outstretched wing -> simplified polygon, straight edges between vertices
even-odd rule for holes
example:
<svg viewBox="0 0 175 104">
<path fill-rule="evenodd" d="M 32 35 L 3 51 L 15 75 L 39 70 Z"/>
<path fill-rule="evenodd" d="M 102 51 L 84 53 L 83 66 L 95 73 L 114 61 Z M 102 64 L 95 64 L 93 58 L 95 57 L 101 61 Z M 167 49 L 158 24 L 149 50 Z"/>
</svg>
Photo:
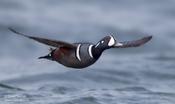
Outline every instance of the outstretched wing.
<svg viewBox="0 0 175 104">
<path fill-rule="evenodd" d="M 132 41 L 119 42 L 113 47 L 116 48 L 124 48 L 133 47 L 137 47 L 142 45 L 146 43 L 152 39 L 152 36 L 149 36 L 145 37 L 141 39 Z"/>
<path fill-rule="evenodd" d="M 19 34 L 17 35 L 21 35 L 28 38 L 32 39 L 36 41 L 44 44 L 47 45 L 55 47 L 63 47 L 72 48 L 76 48 L 76 46 L 72 44 L 66 42 L 55 40 L 43 38 L 31 36 L 26 35 L 22 33 L 18 32 L 15 30 L 11 28 L 8 29 L 14 33 Z"/>
</svg>

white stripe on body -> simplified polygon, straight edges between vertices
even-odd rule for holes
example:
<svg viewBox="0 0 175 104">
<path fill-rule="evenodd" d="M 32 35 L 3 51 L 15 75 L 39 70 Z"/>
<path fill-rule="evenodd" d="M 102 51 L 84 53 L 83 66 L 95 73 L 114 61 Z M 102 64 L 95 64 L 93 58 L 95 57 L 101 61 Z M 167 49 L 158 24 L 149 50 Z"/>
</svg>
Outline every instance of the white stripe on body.
<svg viewBox="0 0 175 104">
<path fill-rule="evenodd" d="M 90 45 L 88 49 L 88 52 L 91 58 L 94 58 L 92 54 L 92 49 L 93 45 Z"/>
<path fill-rule="evenodd" d="M 81 61 L 80 54 L 80 49 L 81 45 L 80 43 L 77 47 L 76 52 L 76 57 L 77 57 L 79 61 Z"/>
</svg>

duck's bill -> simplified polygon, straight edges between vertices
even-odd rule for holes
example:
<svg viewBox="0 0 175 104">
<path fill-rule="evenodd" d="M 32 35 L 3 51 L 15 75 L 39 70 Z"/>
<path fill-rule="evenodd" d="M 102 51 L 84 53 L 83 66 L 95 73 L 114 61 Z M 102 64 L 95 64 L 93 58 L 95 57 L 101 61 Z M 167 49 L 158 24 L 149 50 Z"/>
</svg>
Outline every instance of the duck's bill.
<svg viewBox="0 0 175 104">
<path fill-rule="evenodd" d="M 152 39 L 152 36 L 148 36 L 137 40 L 131 41 L 120 42 L 116 43 L 117 44 L 113 47 L 116 48 L 125 48 L 134 47 L 138 47 L 145 44 L 146 43 Z"/>
</svg>

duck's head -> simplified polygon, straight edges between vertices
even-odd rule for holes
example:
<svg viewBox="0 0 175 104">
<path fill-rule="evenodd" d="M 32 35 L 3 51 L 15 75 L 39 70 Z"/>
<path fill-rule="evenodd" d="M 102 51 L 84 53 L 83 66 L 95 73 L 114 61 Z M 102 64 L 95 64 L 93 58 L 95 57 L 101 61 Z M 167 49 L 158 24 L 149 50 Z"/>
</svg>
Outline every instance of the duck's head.
<svg viewBox="0 0 175 104">
<path fill-rule="evenodd" d="M 114 36 L 110 35 L 108 36 L 107 36 L 100 40 L 95 46 L 95 48 L 102 49 L 103 50 L 108 49 L 112 47 L 116 44 L 116 40 L 115 40 Z"/>
</svg>

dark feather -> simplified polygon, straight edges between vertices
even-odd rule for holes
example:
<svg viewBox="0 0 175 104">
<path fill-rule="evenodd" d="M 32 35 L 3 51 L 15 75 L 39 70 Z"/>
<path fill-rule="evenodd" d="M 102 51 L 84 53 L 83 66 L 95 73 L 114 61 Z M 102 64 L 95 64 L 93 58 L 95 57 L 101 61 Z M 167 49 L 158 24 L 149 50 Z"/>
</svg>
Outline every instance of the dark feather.
<svg viewBox="0 0 175 104">
<path fill-rule="evenodd" d="M 113 47 L 118 48 L 123 48 L 134 47 L 138 47 L 146 43 L 152 39 L 152 36 L 148 36 L 141 39 L 132 41 L 118 42 L 122 45 L 116 45 Z"/>
<path fill-rule="evenodd" d="M 21 35 L 28 38 L 32 39 L 36 41 L 44 44 L 47 45 L 55 47 L 63 47 L 72 48 L 76 48 L 76 46 L 72 44 L 65 42 L 56 40 L 43 38 L 31 36 L 26 35 L 22 33 L 18 32 L 15 30 L 11 28 L 8 29 L 14 33 L 19 34 L 17 35 Z"/>
</svg>

